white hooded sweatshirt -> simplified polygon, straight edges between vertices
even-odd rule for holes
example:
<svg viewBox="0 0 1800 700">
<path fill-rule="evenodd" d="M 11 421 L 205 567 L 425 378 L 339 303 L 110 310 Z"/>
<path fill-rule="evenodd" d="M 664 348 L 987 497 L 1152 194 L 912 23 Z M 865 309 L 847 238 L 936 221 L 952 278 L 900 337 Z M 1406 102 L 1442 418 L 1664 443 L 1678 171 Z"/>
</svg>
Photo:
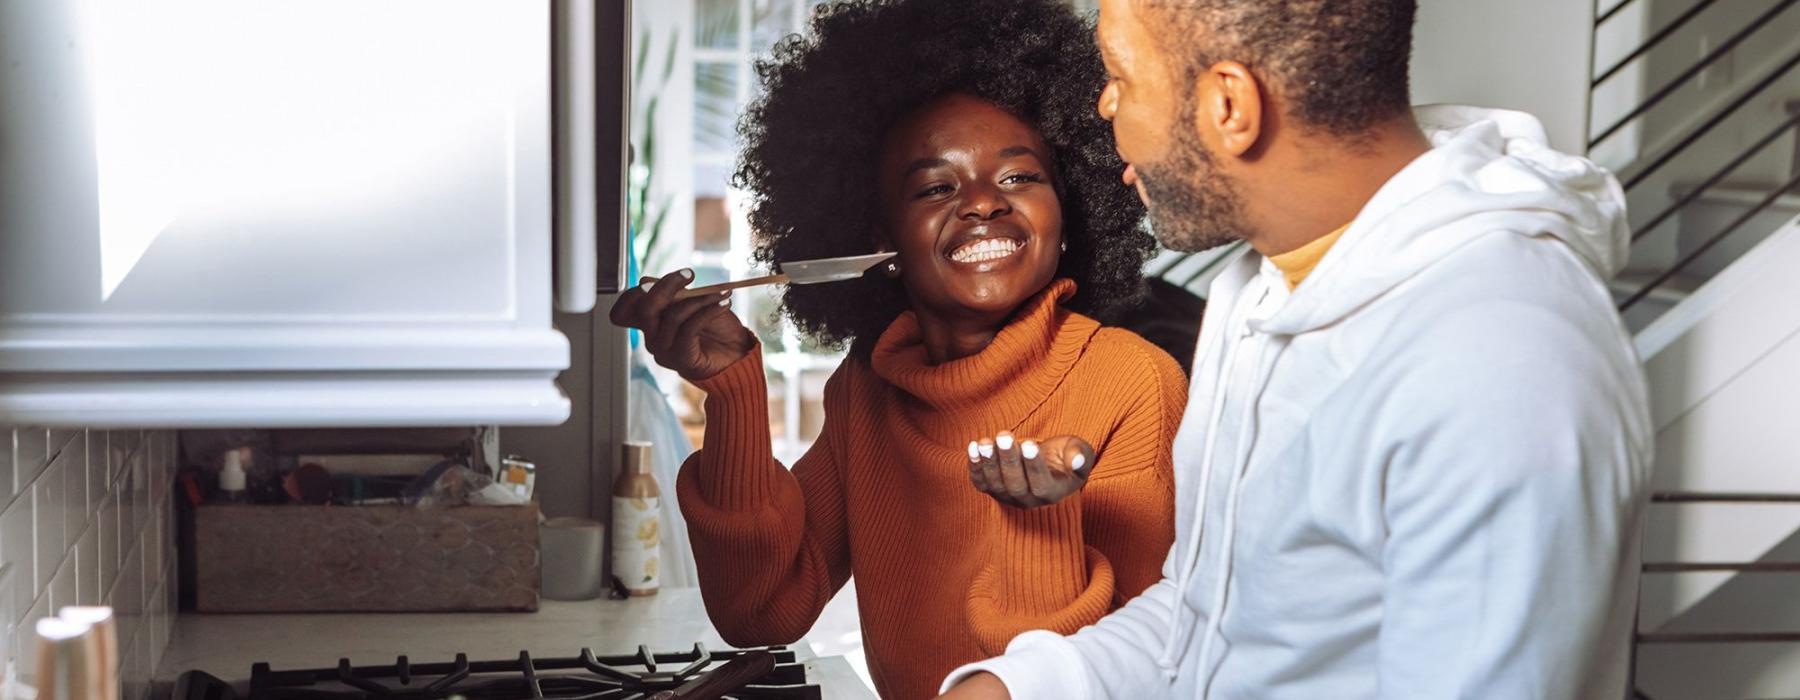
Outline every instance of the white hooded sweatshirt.
<svg viewBox="0 0 1800 700">
<path fill-rule="evenodd" d="M 1077 698 L 1382 699 L 1524 698 L 1581 700 L 1624 697 L 1638 578 L 1638 538 L 1653 441 L 1641 368 L 1603 282 L 1621 266 L 1629 248 L 1622 193 L 1614 178 L 1586 160 L 1548 150 L 1541 125 L 1527 114 L 1460 107 L 1425 107 L 1416 114 L 1434 146 L 1379 189 L 1307 279 L 1291 294 L 1278 270 L 1253 252 L 1237 260 L 1214 282 L 1198 346 L 1187 411 L 1176 439 L 1177 537 L 1159 583 L 1103 620 L 1068 637 L 1038 630 L 1017 637 L 1004 656 L 958 669 L 945 687 L 978 670 L 996 673 L 1017 700 Z"/>
</svg>

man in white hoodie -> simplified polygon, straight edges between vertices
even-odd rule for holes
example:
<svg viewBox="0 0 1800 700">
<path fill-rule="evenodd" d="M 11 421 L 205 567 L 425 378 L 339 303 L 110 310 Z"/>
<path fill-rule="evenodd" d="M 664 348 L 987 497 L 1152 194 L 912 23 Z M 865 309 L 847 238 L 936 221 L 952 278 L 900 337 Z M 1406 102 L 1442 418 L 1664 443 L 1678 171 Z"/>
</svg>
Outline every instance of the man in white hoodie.
<svg viewBox="0 0 1800 700">
<path fill-rule="evenodd" d="M 1603 282 L 1623 264 L 1628 245 L 1621 190 L 1611 176 L 1584 159 L 1550 151 L 1538 122 L 1526 114 L 1450 107 L 1411 109 L 1406 85 L 1415 0 L 1102 0 L 1099 38 L 1112 78 L 1100 101 L 1160 239 L 1172 248 L 1199 250 L 1242 238 L 1251 248 L 1214 282 L 1197 352 L 1187 413 L 1175 441 L 1178 536 L 1159 583 L 1101 622 L 1068 636 L 1028 631 L 1003 656 L 957 670 L 944 685 L 954 696 L 1003 698 L 1470 698 L 1612 699 L 1625 697 L 1638 572 L 1638 536 L 1652 441 L 1641 371 Z"/>
</svg>

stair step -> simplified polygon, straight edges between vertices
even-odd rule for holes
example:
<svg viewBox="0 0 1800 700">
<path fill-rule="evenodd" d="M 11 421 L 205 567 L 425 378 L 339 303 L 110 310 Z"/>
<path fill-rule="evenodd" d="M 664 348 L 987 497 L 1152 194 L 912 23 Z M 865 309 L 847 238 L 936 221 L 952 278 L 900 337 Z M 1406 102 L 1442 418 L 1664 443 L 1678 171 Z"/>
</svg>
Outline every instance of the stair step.
<svg viewBox="0 0 1800 700">
<path fill-rule="evenodd" d="M 1674 305 L 1686 299 L 1702 284 L 1702 280 L 1691 276 L 1678 274 L 1665 281 L 1650 293 L 1646 299 L 1668 305 Z M 1632 294 L 1657 277 L 1661 273 L 1655 272 L 1624 272 L 1614 277 L 1609 284 L 1609 288 L 1614 294 L 1622 297 Z"/>
<path fill-rule="evenodd" d="M 1749 207 L 1758 205 L 1776 188 L 1771 185 L 1758 186 L 1754 185 L 1733 184 L 1735 185 L 1715 185 L 1699 196 L 1699 202 L 1737 204 Z M 1789 192 L 1781 195 L 1763 211 L 1785 211 L 1793 213 L 1800 213 L 1800 193 Z M 1672 195 L 1678 198 L 1685 196 L 1694 189 L 1694 183 L 1679 183 L 1671 187 Z"/>
</svg>

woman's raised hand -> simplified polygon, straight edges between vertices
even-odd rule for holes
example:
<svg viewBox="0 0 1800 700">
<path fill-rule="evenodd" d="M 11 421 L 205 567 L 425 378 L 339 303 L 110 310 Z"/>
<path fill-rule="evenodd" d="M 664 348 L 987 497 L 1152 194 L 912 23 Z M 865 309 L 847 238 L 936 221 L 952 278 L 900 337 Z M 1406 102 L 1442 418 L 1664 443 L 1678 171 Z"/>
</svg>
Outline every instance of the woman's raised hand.
<svg viewBox="0 0 1800 700">
<path fill-rule="evenodd" d="M 990 439 L 985 437 L 968 444 L 970 478 L 976 489 L 986 493 L 1002 503 L 1022 509 L 1057 503 L 1084 486 L 1095 460 L 1095 449 L 1083 439 L 1069 434 L 1041 440 L 1017 439 L 1009 432 L 1004 431 Z"/>
<path fill-rule="evenodd" d="M 693 282 L 693 271 L 685 269 L 647 285 L 640 285 L 624 292 L 612 307 L 609 317 L 615 325 L 633 327 L 642 331 L 646 348 L 658 363 L 693 381 L 711 377 L 747 355 L 755 345 L 755 337 L 729 309 L 729 292 L 676 300 L 675 294 Z"/>
</svg>

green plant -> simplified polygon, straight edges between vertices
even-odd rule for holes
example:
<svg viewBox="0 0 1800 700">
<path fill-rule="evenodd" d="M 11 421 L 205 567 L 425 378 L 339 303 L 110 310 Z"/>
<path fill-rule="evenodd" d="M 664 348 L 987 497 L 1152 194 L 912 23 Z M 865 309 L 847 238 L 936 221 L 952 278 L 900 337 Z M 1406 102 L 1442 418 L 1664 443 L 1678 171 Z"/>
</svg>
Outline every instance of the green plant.
<svg viewBox="0 0 1800 700">
<path fill-rule="evenodd" d="M 658 166 L 655 121 L 663 90 L 672 75 L 679 38 L 678 31 L 669 37 L 658 78 L 653 84 L 644 81 L 649 62 L 650 37 L 647 31 L 640 38 L 633 66 L 633 91 L 634 99 L 632 123 L 643 125 L 641 129 L 634 128 L 632 142 L 634 157 L 630 166 L 627 198 L 628 220 L 633 233 L 633 251 L 644 270 L 661 269 L 662 263 L 657 246 L 673 204 L 672 195 L 667 193 L 652 201 L 652 182 Z"/>
</svg>

